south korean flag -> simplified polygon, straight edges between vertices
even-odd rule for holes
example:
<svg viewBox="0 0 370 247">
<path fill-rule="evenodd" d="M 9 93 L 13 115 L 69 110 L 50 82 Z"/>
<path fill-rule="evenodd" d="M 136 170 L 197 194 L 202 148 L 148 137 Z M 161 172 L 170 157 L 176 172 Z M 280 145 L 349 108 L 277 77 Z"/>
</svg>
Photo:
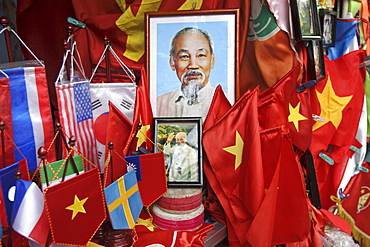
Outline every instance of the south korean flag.
<svg viewBox="0 0 370 247">
<path fill-rule="evenodd" d="M 97 141 L 97 148 L 98 150 L 99 164 L 102 172 L 104 170 L 105 154 L 105 150 L 107 130 L 109 107 L 108 103 L 110 100 L 132 123 L 134 114 L 134 106 L 136 95 L 136 83 L 132 82 L 128 82 L 126 83 L 90 83 L 90 91 L 92 103 L 93 115 L 94 122 L 93 127 L 95 137 Z"/>
</svg>

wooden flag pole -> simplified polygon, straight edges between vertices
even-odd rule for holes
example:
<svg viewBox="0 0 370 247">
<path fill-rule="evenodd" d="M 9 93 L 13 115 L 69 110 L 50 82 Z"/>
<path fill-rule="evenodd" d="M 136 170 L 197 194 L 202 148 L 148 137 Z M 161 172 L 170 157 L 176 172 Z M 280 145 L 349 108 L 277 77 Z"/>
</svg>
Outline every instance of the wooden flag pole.
<svg viewBox="0 0 370 247">
<path fill-rule="evenodd" d="M 4 32 L 4 35 L 6 43 L 7 50 L 9 62 L 14 62 L 13 55 L 11 47 L 10 37 L 8 31 L 10 31 L 10 29 L 6 29 L 8 30 Z M 3 16 L 2 16 L 0 20 L 0 22 L 3 27 L 3 28 L 7 28 L 9 25 L 9 20 Z"/>
<path fill-rule="evenodd" d="M 5 128 L 5 122 L 2 120 L 0 120 L 0 128 L 1 136 L 1 140 L 2 150 L 1 148 L 2 154 L 2 158 L 3 166 L 1 167 L 5 168 L 6 166 L 6 161 L 5 144 L 5 138 L 4 134 Z"/>
<path fill-rule="evenodd" d="M 106 35 L 104 38 L 104 42 L 106 46 L 107 50 L 106 48 L 105 60 L 106 58 L 106 73 L 107 83 L 110 83 L 111 81 L 111 70 L 110 53 L 110 49 L 109 49 L 111 45 L 110 46 L 110 41 Z"/>
<path fill-rule="evenodd" d="M 43 165 L 43 168 L 45 176 L 45 181 L 48 188 L 49 186 L 49 180 L 47 172 L 46 164 L 45 160 L 47 156 L 48 153 L 46 149 L 43 146 L 39 148 L 38 152 L 38 156 L 41 160 Z M 39 186 L 41 189 L 42 191 L 42 179 L 39 180 L 41 180 L 39 184 Z"/>
<path fill-rule="evenodd" d="M 114 146 L 113 142 L 111 140 L 108 144 L 108 148 L 110 151 L 110 159 L 109 161 L 110 171 L 111 180 L 113 183 L 114 179 L 113 181 L 114 176 L 113 167 L 113 158 L 112 153 Z"/>
<path fill-rule="evenodd" d="M 308 149 L 304 154 L 301 159 L 301 164 L 302 164 L 306 167 L 308 175 L 308 180 L 307 182 L 310 190 L 309 195 L 310 196 L 312 205 L 316 207 L 318 209 L 322 209 L 320 197 L 317 180 L 316 173 L 314 165 L 314 163 L 311 152 Z"/>
</svg>

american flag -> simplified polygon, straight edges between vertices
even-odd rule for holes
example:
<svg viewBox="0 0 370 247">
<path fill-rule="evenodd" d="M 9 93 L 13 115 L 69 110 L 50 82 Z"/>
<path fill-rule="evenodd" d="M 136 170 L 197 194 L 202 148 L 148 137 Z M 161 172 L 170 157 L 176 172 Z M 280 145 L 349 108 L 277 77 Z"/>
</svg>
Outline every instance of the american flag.
<svg viewBox="0 0 370 247">
<path fill-rule="evenodd" d="M 76 147 L 81 151 L 82 155 L 94 164 L 98 164 L 98 160 L 96 142 L 93 131 L 93 120 L 92 107 L 89 86 L 89 84 L 86 80 L 81 82 L 76 82 L 57 86 L 58 103 L 59 111 L 60 123 L 68 137 L 75 136 L 76 138 Z"/>
</svg>

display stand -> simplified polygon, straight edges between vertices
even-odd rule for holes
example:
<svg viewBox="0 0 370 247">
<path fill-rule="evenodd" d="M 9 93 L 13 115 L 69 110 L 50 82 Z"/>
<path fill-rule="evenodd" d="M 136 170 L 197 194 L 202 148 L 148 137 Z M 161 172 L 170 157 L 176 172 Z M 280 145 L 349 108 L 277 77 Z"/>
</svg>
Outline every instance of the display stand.
<svg viewBox="0 0 370 247">
<path fill-rule="evenodd" d="M 214 247 L 221 243 L 221 242 L 227 238 L 227 230 L 226 226 L 219 222 L 213 222 L 214 228 L 207 233 L 207 238 L 204 239 L 204 246 L 207 247 Z"/>
</svg>

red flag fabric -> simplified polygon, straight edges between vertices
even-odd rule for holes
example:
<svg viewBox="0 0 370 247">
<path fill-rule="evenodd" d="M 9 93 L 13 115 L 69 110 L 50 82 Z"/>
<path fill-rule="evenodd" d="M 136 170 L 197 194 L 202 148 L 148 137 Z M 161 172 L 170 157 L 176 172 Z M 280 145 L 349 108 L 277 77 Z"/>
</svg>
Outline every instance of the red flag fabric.
<svg viewBox="0 0 370 247">
<path fill-rule="evenodd" d="M 306 199 L 307 200 L 302 170 L 296 159 L 286 126 L 282 126 L 271 129 L 261 131 L 261 146 L 266 190 L 267 190 L 265 198 L 256 216 L 248 233 L 248 239 L 253 246 L 268 246 L 301 241 L 307 237 L 309 232 L 310 221 Z M 264 229 L 263 233 L 260 229 Z"/>
<path fill-rule="evenodd" d="M 0 120 L 4 121 L 5 126 L 4 130 L 1 132 L 5 134 L 4 135 L 5 150 L 6 156 L 5 158 L 6 164 L 3 164 L 2 167 L 5 165 L 5 166 L 13 164 L 15 160 L 14 155 L 14 146 L 5 133 L 6 132 L 11 138 L 12 136 L 12 121 L 10 95 L 10 90 L 9 79 L 7 78 L 0 78 Z M 0 154 L 0 161 L 3 162 L 3 155 L 1 151 Z M 0 147 L 2 150 L 2 142 L 0 142 Z"/>
<path fill-rule="evenodd" d="M 249 93 L 242 96 L 223 117 L 203 134 L 203 146 L 213 172 L 222 187 L 223 192 L 226 196 L 226 200 L 220 201 L 223 206 L 231 205 L 228 211 L 226 206 L 224 209 L 226 214 L 232 224 L 240 244 L 244 244 L 247 240 L 246 235 L 250 224 L 256 214 L 263 199 L 264 193 L 262 163 L 261 157 L 257 107 L 257 88 Z M 224 137 L 222 142 L 215 142 L 220 135 Z M 226 174 L 225 169 L 228 171 Z"/>
<path fill-rule="evenodd" d="M 204 172 L 206 176 L 206 183 L 205 185 L 207 193 L 207 197 L 204 203 L 205 208 L 210 214 L 213 220 L 226 224 L 225 212 L 220 203 L 219 197 L 223 197 L 222 201 L 227 201 L 226 197 L 222 190 L 219 182 L 212 171 L 212 169 L 208 160 L 206 153 L 203 153 L 203 164 Z M 214 125 L 231 107 L 231 105 L 224 93 L 220 84 L 216 88 L 207 116 L 203 124 L 203 130 L 206 130 Z M 232 229 L 228 230 L 231 231 Z"/>
<path fill-rule="evenodd" d="M 370 246 L 370 227 L 367 219 L 369 219 L 370 211 L 369 207 L 370 201 L 369 197 L 370 193 L 370 172 L 362 172 L 362 171 L 352 177 L 346 188 L 343 193 L 348 196 L 339 204 L 338 209 L 338 215 L 343 218 L 347 220 L 351 226 L 352 230 L 352 237 L 362 246 Z M 365 162 L 361 164 L 365 168 L 369 170 L 370 166 L 368 162 Z"/>
<path fill-rule="evenodd" d="M 218 85 L 215 90 L 213 98 L 207 115 L 205 120 L 203 124 L 203 130 L 205 130 L 209 128 L 219 120 L 231 107 L 231 105 L 224 93 L 221 85 Z"/>
<path fill-rule="evenodd" d="M 334 204 L 330 199 L 330 195 L 335 195 L 344 173 L 348 158 L 352 155 L 351 146 L 356 146 L 358 143 L 355 138 L 357 131 L 361 114 L 364 97 L 364 82 L 366 69 L 359 66 L 365 59 L 365 52 L 362 50 L 357 50 L 344 55 L 337 59 L 331 61 L 325 57 L 325 65 L 327 72 L 327 78 L 311 89 L 311 107 L 313 114 L 319 116 L 323 119 L 315 123 L 312 128 L 313 131 L 312 142 L 310 149 L 313 156 L 317 175 L 322 207 L 327 209 Z"/>
<path fill-rule="evenodd" d="M 254 221 L 249 236 L 254 243 L 257 244 L 256 236 L 262 237 L 259 229 L 263 223 L 267 239 L 264 240 L 266 245 L 296 242 L 300 241 L 307 237 L 309 230 L 309 219 L 302 168 L 298 162 L 298 155 L 294 153 L 292 143 L 290 132 L 288 125 L 289 118 L 288 103 L 290 99 L 289 91 L 295 90 L 297 70 L 293 68 L 289 73 L 282 78 L 278 83 L 261 93 L 258 98 L 259 102 L 258 108 L 259 124 L 261 131 L 261 147 L 263 166 L 264 185 L 267 192 L 265 199 L 260 208 L 259 214 Z M 285 224 L 288 227 L 278 227 Z"/>
<path fill-rule="evenodd" d="M 124 154 L 128 155 L 132 155 L 132 151 L 136 151 L 139 147 L 143 147 L 151 151 L 153 150 L 153 145 L 147 137 L 151 138 L 152 134 L 152 129 L 153 115 L 151 106 L 150 102 L 149 93 L 145 71 L 144 67 L 142 67 L 141 72 L 140 80 L 137 89 L 135 105 L 134 113 L 134 117 L 131 134 L 130 135 L 129 144 L 125 147 Z M 138 124 L 141 123 L 141 127 L 138 131 Z"/>
<path fill-rule="evenodd" d="M 157 228 L 151 223 L 151 219 L 148 214 L 142 213 L 139 219 L 136 224 L 135 228 L 137 235 L 137 241 L 135 241 L 133 245 L 134 247 L 157 246 L 185 246 L 200 247 L 204 246 L 203 241 L 207 234 L 214 226 L 209 223 L 204 223 L 199 229 L 192 231 L 184 231 L 162 230 Z"/>
<path fill-rule="evenodd" d="M 109 144 L 111 141 L 113 144 L 113 149 L 110 153 L 107 144 L 106 156 L 111 155 L 111 157 L 105 157 L 109 159 L 109 162 L 105 164 L 104 171 L 104 187 L 109 185 L 116 180 L 124 175 L 127 171 L 123 153 L 122 151 L 130 137 L 130 132 L 132 128 L 132 124 L 118 108 L 111 102 L 109 102 L 109 110 L 107 128 L 107 132 L 106 143 Z"/>
<path fill-rule="evenodd" d="M 303 151 L 307 150 L 310 146 L 312 133 L 312 114 L 310 108 L 308 94 L 309 92 L 306 90 L 302 92 L 297 92 L 297 88 L 300 85 L 298 81 L 299 73 L 298 67 L 294 67 L 274 85 L 259 95 L 260 106 L 259 107 L 260 124 L 263 130 L 265 129 L 286 124 L 289 130 L 293 144 Z M 270 117 L 266 119 L 265 113 Z M 271 105 L 277 105 L 274 107 L 268 107 Z M 269 121 L 270 119 L 274 119 L 274 121 Z"/>
<path fill-rule="evenodd" d="M 80 44 L 90 44 L 81 46 L 80 51 L 84 66 L 87 75 L 91 75 L 91 69 L 90 64 L 97 64 L 100 57 L 94 51 L 99 50 L 104 51 L 104 36 L 106 35 L 110 41 L 112 47 L 116 50 L 119 57 L 128 67 L 140 73 L 141 68 L 144 64 L 145 55 L 145 12 L 160 11 L 166 11 L 189 10 L 193 8 L 193 1 L 182 0 L 182 1 L 161 0 L 156 2 L 145 0 L 117 1 L 110 0 L 102 2 L 96 1 L 92 2 L 90 1 L 72 0 L 76 16 L 78 20 L 86 24 L 86 28 L 80 29 L 76 32 L 76 41 Z M 223 0 L 212 0 L 210 1 L 197 1 L 195 5 L 195 9 L 208 9 L 223 8 Z M 111 59 L 113 67 L 119 68 L 119 65 Z M 105 63 L 101 65 L 105 68 Z"/>
<path fill-rule="evenodd" d="M 75 177 L 48 188 L 44 192 L 46 207 L 54 243 L 59 244 L 83 246 L 87 244 L 105 219 L 106 215 L 105 203 L 100 178 L 100 174 L 97 167 Z"/>
<path fill-rule="evenodd" d="M 148 207 L 152 204 L 167 192 L 167 186 L 166 173 L 163 153 L 153 153 L 147 154 L 139 155 L 140 161 L 140 167 L 142 180 L 138 182 L 140 194 L 143 202 L 144 206 Z"/>
</svg>

